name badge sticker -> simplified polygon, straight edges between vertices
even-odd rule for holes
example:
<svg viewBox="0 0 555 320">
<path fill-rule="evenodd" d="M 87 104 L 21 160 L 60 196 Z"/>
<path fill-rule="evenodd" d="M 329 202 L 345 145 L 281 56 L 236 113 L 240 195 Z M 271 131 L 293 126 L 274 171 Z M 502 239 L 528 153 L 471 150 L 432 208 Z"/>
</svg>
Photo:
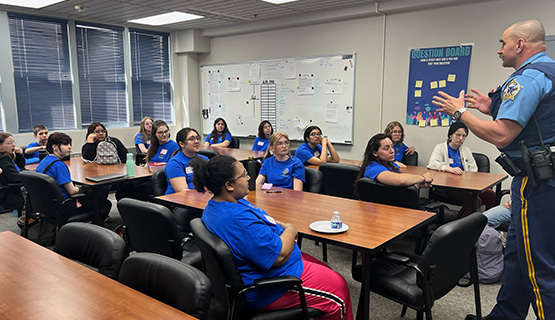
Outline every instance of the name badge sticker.
<svg viewBox="0 0 555 320">
<path fill-rule="evenodd" d="M 188 175 L 193 173 L 193 168 L 189 166 L 185 168 L 185 173 Z"/>
<path fill-rule="evenodd" d="M 267 219 L 267 221 L 275 225 L 276 223 L 275 219 L 270 216 L 266 215 L 263 216 Z"/>
<path fill-rule="evenodd" d="M 167 149 L 163 149 L 160 151 L 160 155 L 162 156 L 165 156 L 167 153 Z"/>
</svg>

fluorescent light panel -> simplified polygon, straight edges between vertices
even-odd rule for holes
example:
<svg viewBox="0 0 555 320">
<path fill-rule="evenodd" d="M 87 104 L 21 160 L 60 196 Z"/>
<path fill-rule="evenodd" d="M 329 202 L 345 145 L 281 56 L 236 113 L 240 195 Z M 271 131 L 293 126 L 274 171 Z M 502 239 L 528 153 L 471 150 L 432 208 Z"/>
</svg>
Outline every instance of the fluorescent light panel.
<svg viewBox="0 0 555 320">
<path fill-rule="evenodd" d="M 0 0 L 0 4 L 31 8 L 36 9 L 37 9 L 51 5 L 57 3 L 65 1 L 66 0 Z"/>
<path fill-rule="evenodd" d="M 280 4 L 292 2 L 297 1 L 299 0 L 261 0 L 267 2 L 274 4 Z"/>
<path fill-rule="evenodd" d="M 172 12 L 148 17 L 138 19 L 130 20 L 128 22 L 148 25 L 157 26 L 169 24 L 186 21 L 202 18 L 205 17 L 197 15 L 178 12 Z"/>
</svg>

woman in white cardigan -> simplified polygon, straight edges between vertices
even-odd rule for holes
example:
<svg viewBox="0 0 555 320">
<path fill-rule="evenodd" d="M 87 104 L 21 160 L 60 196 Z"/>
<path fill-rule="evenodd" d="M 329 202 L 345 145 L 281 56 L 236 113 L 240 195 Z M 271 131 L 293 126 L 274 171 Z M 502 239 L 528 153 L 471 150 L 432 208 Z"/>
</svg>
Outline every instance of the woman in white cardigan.
<svg viewBox="0 0 555 320">
<path fill-rule="evenodd" d="M 475 160 L 470 149 L 463 144 L 469 132 L 467 127 L 461 122 L 454 122 L 449 128 L 447 141 L 436 145 L 433 150 L 427 168 L 435 170 L 449 172 L 458 175 L 462 175 L 464 171 L 477 172 L 478 168 Z M 472 193 L 468 191 L 453 189 L 445 189 L 447 195 L 463 205 L 459 212 L 459 217 L 464 217 L 472 213 Z M 478 207 L 484 204 L 488 210 L 495 205 L 495 193 L 491 190 L 486 190 L 478 197 Z"/>
</svg>

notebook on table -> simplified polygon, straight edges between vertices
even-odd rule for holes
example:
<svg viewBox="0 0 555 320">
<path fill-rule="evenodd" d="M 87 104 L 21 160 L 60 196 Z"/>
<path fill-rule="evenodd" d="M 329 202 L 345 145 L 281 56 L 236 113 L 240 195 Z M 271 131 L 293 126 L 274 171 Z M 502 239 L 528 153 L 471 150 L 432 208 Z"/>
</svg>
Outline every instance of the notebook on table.
<svg viewBox="0 0 555 320">
<path fill-rule="evenodd" d="M 115 174 L 98 175 L 100 176 L 87 177 L 84 179 L 97 183 L 115 179 L 127 178 L 127 174 L 123 173 L 113 173 Z"/>
</svg>

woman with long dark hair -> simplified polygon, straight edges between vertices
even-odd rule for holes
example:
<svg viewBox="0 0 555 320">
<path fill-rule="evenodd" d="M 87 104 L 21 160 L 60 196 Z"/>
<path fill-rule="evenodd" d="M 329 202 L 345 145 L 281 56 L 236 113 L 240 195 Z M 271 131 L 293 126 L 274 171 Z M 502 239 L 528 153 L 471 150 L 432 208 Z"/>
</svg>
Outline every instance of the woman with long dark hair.
<svg viewBox="0 0 555 320">
<path fill-rule="evenodd" d="M 123 144 L 117 137 L 108 136 L 108 132 L 106 128 L 102 123 L 98 122 L 93 122 L 88 126 L 86 136 L 86 143 L 82 147 L 81 154 L 82 152 L 82 158 L 89 161 L 94 161 L 97 157 L 97 153 L 98 145 L 103 141 L 108 141 L 116 146 L 117 154 L 120 163 L 125 163 L 126 161 L 127 148 Z"/>
<path fill-rule="evenodd" d="M 214 126 L 213 130 L 206 138 L 204 144 L 205 147 L 211 146 L 214 147 L 220 147 L 227 148 L 231 143 L 231 135 L 226 122 L 223 118 L 217 118 L 214 122 Z"/>
<path fill-rule="evenodd" d="M 273 128 L 270 122 L 265 120 L 260 123 L 258 129 L 258 134 L 256 138 L 252 147 L 253 152 L 254 151 L 266 151 L 268 147 L 270 137 L 274 132 Z"/>
<path fill-rule="evenodd" d="M 334 163 L 338 163 L 340 160 L 339 156 L 336 151 L 331 142 L 327 137 L 323 136 L 321 129 L 317 126 L 310 126 L 305 129 L 304 138 L 305 143 L 298 147 L 295 153 L 295 157 L 299 159 L 304 165 L 318 165 L 329 162 Z"/>
<path fill-rule="evenodd" d="M 177 150 L 179 150 L 179 146 L 175 141 L 171 140 L 171 134 L 168 126 L 165 121 L 161 120 L 155 120 L 152 127 L 151 144 L 148 150 L 146 160 L 147 163 L 161 163 L 166 164 L 170 159 L 173 153 Z"/>
</svg>

